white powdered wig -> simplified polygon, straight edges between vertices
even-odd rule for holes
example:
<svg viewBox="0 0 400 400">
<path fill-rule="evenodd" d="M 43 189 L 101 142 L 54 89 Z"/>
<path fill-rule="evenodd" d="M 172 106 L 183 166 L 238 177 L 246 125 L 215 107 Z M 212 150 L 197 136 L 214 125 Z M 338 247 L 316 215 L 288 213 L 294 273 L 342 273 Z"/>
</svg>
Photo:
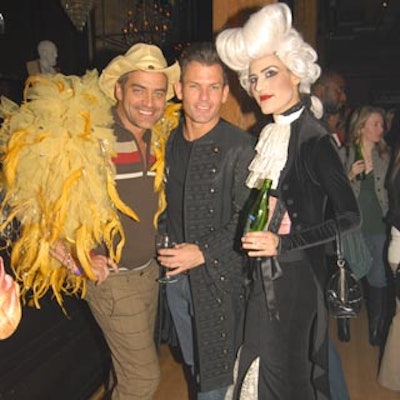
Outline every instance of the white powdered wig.
<svg viewBox="0 0 400 400">
<path fill-rule="evenodd" d="M 251 61 L 268 55 L 274 54 L 300 79 L 299 92 L 309 94 L 311 86 L 319 77 L 321 70 L 317 62 L 317 53 L 310 45 L 305 42 L 299 33 L 292 26 L 292 16 L 290 8 L 284 3 L 273 3 L 266 6 L 250 16 L 242 28 L 233 28 L 222 31 L 216 38 L 216 47 L 220 57 L 227 66 L 238 73 L 241 85 L 249 93 L 248 71 Z M 311 98 L 312 109 L 318 118 L 322 113 L 322 104 L 315 98 Z"/>
</svg>

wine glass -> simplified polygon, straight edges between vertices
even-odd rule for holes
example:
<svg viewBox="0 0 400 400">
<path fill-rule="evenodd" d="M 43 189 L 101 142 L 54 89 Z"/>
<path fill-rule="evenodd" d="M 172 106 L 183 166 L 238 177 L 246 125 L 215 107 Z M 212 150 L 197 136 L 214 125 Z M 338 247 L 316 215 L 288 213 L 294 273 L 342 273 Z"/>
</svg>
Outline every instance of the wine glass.
<svg viewBox="0 0 400 400">
<path fill-rule="evenodd" d="M 155 239 L 155 244 L 156 250 L 158 253 L 158 249 L 167 248 L 171 248 L 175 245 L 174 244 L 170 239 L 170 237 L 166 234 L 156 234 Z M 163 275 L 156 280 L 160 283 L 172 283 L 177 282 L 177 278 L 173 276 L 170 276 L 166 275 L 166 273 L 168 269 L 165 267 L 163 267 Z"/>
</svg>

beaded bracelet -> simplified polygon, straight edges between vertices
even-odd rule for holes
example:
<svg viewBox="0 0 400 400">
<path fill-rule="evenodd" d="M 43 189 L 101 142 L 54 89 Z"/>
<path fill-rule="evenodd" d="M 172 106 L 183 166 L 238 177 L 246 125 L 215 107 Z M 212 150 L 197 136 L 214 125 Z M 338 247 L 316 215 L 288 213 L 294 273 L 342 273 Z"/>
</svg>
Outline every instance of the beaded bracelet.
<svg viewBox="0 0 400 400">
<path fill-rule="evenodd" d="M 77 266 L 75 262 L 74 263 L 74 264 L 76 268 L 73 268 L 72 263 L 73 262 L 72 258 L 71 253 L 68 252 L 64 258 L 63 262 L 62 263 L 73 275 L 78 276 L 82 276 L 83 274 L 83 272 L 81 268 Z"/>
</svg>

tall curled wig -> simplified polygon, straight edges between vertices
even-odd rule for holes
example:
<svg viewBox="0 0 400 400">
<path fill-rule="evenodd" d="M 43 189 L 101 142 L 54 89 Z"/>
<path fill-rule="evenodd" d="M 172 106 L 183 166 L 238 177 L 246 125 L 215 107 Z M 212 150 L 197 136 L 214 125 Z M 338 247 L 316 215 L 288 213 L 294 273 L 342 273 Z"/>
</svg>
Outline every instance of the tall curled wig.
<svg viewBox="0 0 400 400">
<path fill-rule="evenodd" d="M 216 42 L 216 47 L 222 61 L 230 68 L 238 73 L 241 86 L 250 94 L 248 74 L 251 61 L 274 53 L 300 80 L 299 89 L 300 94 L 309 94 L 313 83 L 317 80 L 321 72 L 321 68 L 317 63 L 317 53 L 309 44 L 305 42 L 299 32 L 292 27 L 292 16 L 290 8 L 284 3 L 274 3 L 265 6 L 258 11 L 251 15 L 243 27 L 226 29 L 217 35 Z M 322 115 L 322 104 L 312 95 L 312 109 L 318 116 Z"/>
</svg>

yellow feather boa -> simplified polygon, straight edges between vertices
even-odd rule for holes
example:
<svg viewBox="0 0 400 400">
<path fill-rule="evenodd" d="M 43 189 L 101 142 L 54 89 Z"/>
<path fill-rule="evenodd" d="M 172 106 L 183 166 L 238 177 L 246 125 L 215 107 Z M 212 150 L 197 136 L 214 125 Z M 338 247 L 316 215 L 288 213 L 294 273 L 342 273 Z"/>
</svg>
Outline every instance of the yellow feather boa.
<svg viewBox="0 0 400 400">
<path fill-rule="evenodd" d="M 118 263 L 125 240 L 123 229 L 117 214 L 118 210 L 136 220 L 138 215 L 119 199 L 114 180 L 115 169 L 111 159 L 115 154 L 115 140 L 112 129 L 111 104 L 99 89 L 97 71 L 93 70 L 81 77 L 58 74 L 53 76 L 35 76 L 28 79 L 24 93 L 24 101 L 20 107 L 10 100 L 3 97 L 0 106 L 0 115 L 4 120 L 0 130 L 0 148 L 3 166 L 2 179 L 4 198 L 1 204 L 1 212 L 8 217 L 0 225 L 1 232 L 15 218 L 21 223 L 21 232 L 12 244 L 11 263 L 24 299 L 29 296 L 36 307 L 40 307 L 39 300 L 50 288 L 61 306 L 63 293 L 85 295 L 86 279 L 96 280 L 90 265 L 90 250 L 102 243 L 106 245 L 111 258 Z M 169 103 L 162 118 L 155 126 L 152 133 L 152 146 L 156 159 L 153 168 L 156 172 L 155 191 L 159 193 L 159 207 L 153 223 L 165 208 L 165 199 L 163 178 L 165 145 L 169 134 L 178 124 L 180 104 Z M 62 239 L 80 263 L 84 272 L 83 276 L 74 275 L 49 254 L 50 247 Z"/>
</svg>

